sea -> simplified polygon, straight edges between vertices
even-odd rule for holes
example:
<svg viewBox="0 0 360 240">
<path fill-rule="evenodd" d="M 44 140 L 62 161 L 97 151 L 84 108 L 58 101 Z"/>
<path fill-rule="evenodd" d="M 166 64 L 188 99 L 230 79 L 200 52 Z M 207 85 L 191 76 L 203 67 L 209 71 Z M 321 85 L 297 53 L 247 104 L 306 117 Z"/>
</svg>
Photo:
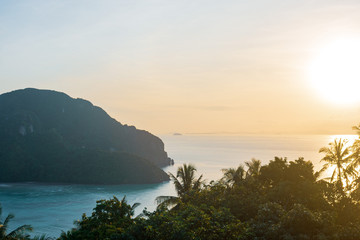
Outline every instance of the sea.
<svg viewBox="0 0 360 240">
<path fill-rule="evenodd" d="M 129 204 L 138 203 L 142 204 L 136 210 L 135 215 L 140 214 L 144 209 L 151 211 L 156 209 L 156 196 L 175 196 L 176 192 L 171 181 L 157 184 L 131 185 L 113 185 L 109 186 L 99 185 L 55 185 L 32 183 L 0 183 L 0 203 L 3 209 L 2 220 L 11 212 L 16 217 L 10 221 L 9 231 L 23 224 L 31 224 L 34 230 L 32 235 L 46 234 L 51 237 L 58 237 L 62 231 L 67 231 L 74 227 L 74 221 L 80 220 L 83 213 L 90 215 L 98 199 L 109 199 L 115 196 L 121 200 L 125 196 Z M 253 158 L 261 160 L 264 165 L 276 157 L 285 157 L 290 161 L 295 160 L 302 157 L 313 162 L 316 171 L 321 168 L 321 159 L 323 155 L 319 153 L 319 149 L 326 146 L 336 138 L 348 139 L 350 144 L 357 136 L 353 135 L 268 135 L 264 136 L 256 135 L 231 135 L 199 134 L 169 135 L 158 136 L 164 141 L 165 149 L 170 157 L 174 159 L 176 165 L 163 168 L 167 172 L 176 173 L 177 168 L 185 163 L 192 163 L 197 169 L 197 176 L 203 175 L 208 183 L 212 180 L 219 180 L 222 176 L 222 169 L 238 166 Z"/>
</svg>

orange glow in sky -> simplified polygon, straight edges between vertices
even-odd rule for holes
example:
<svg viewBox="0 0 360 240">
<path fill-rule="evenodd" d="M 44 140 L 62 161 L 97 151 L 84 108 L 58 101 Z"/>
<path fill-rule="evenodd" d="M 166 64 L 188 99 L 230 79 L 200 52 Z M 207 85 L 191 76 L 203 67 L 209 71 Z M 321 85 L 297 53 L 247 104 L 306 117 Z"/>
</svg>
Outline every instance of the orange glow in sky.
<svg viewBox="0 0 360 240">
<path fill-rule="evenodd" d="M 0 93 L 28 87 L 62 91 L 73 97 L 84 98 L 101 107 L 120 122 L 158 134 L 178 132 L 183 133 L 291 134 L 353 134 L 351 127 L 360 123 L 359 82 L 359 57 L 360 13 L 360 1 L 297 1 L 293 0 L 223 1 L 202 0 L 198 1 L 94 1 L 35 1 L 2 1 L 0 9 Z"/>
</svg>

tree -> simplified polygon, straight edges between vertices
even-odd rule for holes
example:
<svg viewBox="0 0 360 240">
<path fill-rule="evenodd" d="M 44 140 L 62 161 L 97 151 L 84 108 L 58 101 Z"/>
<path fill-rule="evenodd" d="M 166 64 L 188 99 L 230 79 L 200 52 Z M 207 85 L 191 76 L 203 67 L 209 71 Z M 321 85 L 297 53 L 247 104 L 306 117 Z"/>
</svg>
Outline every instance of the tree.
<svg viewBox="0 0 360 240">
<path fill-rule="evenodd" d="M 360 162 L 360 138 L 359 138 L 357 139 L 356 139 L 351 147 L 352 155 L 352 161 L 350 165 L 349 163 L 349 168 L 357 174 L 357 169 L 359 168 Z M 358 202 L 360 199 L 360 179 L 358 175 L 357 175 L 352 183 L 351 189 L 353 190 L 351 193 L 352 198 L 357 200 Z M 353 130 L 356 130 L 359 137 L 360 135 L 360 124 L 357 126 L 353 126 Z"/>
<path fill-rule="evenodd" d="M 238 185 L 245 179 L 246 173 L 246 172 L 243 165 L 239 165 L 236 169 L 234 168 L 222 169 L 224 175 L 222 179 L 225 183 L 231 185 L 229 186 L 234 186 Z"/>
<path fill-rule="evenodd" d="M 126 232 L 127 228 L 134 223 L 133 217 L 135 208 L 141 204 L 137 203 L 131 205 L 127 204 L 126 197 L 124 197 L 121 201 L 114 196 L 111 200 L 101 200 L 97 201 L 97 204 L 93 211 L 92 215 L 88 217 L 84 213 L 80 221 L 76 221 L 77 228 L 75 228 L 70 231 L 62 233 L 59 239 L 64 240 L 91 239 L 95 240 L 110 239 L 121 239 L 122 235 Z"/>
<path fill-rule="evenodd" d="M 11 240 L 24 239 L 29 238 L 29 234 L 28 236 L 27 232 L 32 231 L 32 227 L 29 225 L 23 225 L 17 228 L 9 233 L 7 233 L 9 221 L 14 218 L 14 215 L 9 213 L 3 222 L 1 218 L 2 212 L 2 208 L 0 204 L 0 240 Z"/>
<path fill-rule="evenodd" d="M 180 204 L 179 205 L 178 211 L 165 211 L 162 209 L 158 209 L 154 212 L 150 213 L 150 212 L 145 213 L 147 218 L 143 221 L 133 225 L 129 230 L 129 239 L 144 240 L 199 240 L 216 240 L 220 239 L 235 240 L 240 240 L 243 235 L 247 232 L 248 228 L 246 224 L 244 224 L 230 213 L 229 209 L 223 207 L 215 208 L 205 203 L 198 205 L 193 205 L 192 203 Z"/>
<path fill-rule="evenodd" d="M 323 167 L 320 171 L 321 174 L 330 167 L 334 166 L 333 172 L 330 178 L 330 182 L 335 181 L 339 188 L 343 189 L 343 181 L 345 181 L 347 188 L 350 183 L 350 178 L 354 173 L 354 168 L 352 168 L 350 164 L 353 158 L 352 154 L 350 152 L 350 148 L 346 146 L 347 140 L 339 139 L 340 140 L 335 139 L 333 143 L 329 143 L 329 147 L 324 147 L 319 150 L 319 153 L 325 153 L 325 156 L 320 160 L 326 162 Z"/>
<path fill-rule="evenodd" d="M 351 147 L 352 155 L 352 163 L 348 166 L 351 168 L 355 171 L 358 167 L 360 164 L 360 138 L 359 138 L 357 139 L 356 139 Z M 357 132 L 358 136 L 360 137 L 360 125 L 356 126 L 353 126 L 353 129 L 358 131 Z"/>
<path fill-rule="evenodd" d="M 156 198 L 156 201 L 160 207 L 165 206 L 163 207 L 173 206 L 175 205 L 182 199 L 191 192 L 200 190 L 201 187 L 203 183 L 202 179 L 202 175 L 198 178 L 196 180 L 195 176 L 196 168 L 191 164 L 182 164 L 184 165 L 178 168 L 176 176 L 169 172 L 170 178 L 173 182 L 178 196 L 160 196 Z"/>
<path fill-rule="evenodd" d="M 243 165 L 239 165 L 236 169 L 234 168 L 222 169 L 224 175 L 222 179 L 225 183 L 231 186 L 236 186 L 240 184 L 243 180 L 248 179 L 259 176 L 261 167 L 261 161 L 254 158 L 250 161 L 245 162 L 247 169 L 246 171 Z"/>
<path fill-rule="evenodd" d="M 48 236 L 45 234 L 41 234 L 43 235 L 36 236 L 30 240 L 54 240 L 54 238 Z"/>
<path fill-rule="evenodd" d="M 261 161 L 254 158 L 252 158 L 251 161 L 249 161 L 245 162 L 245 164 L 248 168 L 248 170 L 246 172 L 246 177 L 255 177 L 259 176 L 261 167 Z"/>
<path fill-rule="evenodd" d="M 278 184 L 286 179 L 286 172 L 288 167 L 288 163 L 287 158 L 275 157 L 274 160 L 271 160 L 268 165 L 261 167 L 261 170 L 259 178 L 260 178 L 261 182 L 268 186 L 273 186 Z"/>
</svg>

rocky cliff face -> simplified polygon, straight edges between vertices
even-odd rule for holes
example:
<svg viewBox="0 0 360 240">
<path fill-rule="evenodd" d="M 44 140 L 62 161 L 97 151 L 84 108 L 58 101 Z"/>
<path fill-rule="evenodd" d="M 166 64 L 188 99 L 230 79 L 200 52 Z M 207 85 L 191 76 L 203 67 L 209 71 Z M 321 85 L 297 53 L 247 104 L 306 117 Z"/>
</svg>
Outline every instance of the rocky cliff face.
<svg viewBox="0 0 360 240">
<path fill-rule="evenodd" d="M 71 152 L 88 151 L 96 151 L 108 157 L 114 158 L 114 155 L 119 155 L 129 154 L 144 161 L 148 161 L 152 166 L 162 167 L 170 164 L 171 161 L 164 150 L 164 143 L 157 137 L 144 130 L 139 130 L 132 126 L 123 125 L 111 117 L 102 109 L 83 99 L 74 99 L 63 93 L 48 90 L 24 89 L 0 95 L 0 139 L 3 155 L 8 156 L 8 152 L 4 152 L 4 148 L 10 148 L 9 145 L 13 141 L 26 155 L 26 151 L 31 152 L 28 148 L 29 142 L 34 141 L 39 141 L 40 136 L 45 136 L 51 140 L 62 146 L 62 151 Z M 167 179 L 167 177 L 161 176 L 160 179 Z M 91 160 L 96 163 L 96 158 Z M 63 157 L 68 156 L 64 152 Z M 123 155 L 120 159 L 126 159 Z M 0 161 L 4 161 L 0 156 Z M 56 161 L 62 161 L 60 158 Z"/>
</svg>

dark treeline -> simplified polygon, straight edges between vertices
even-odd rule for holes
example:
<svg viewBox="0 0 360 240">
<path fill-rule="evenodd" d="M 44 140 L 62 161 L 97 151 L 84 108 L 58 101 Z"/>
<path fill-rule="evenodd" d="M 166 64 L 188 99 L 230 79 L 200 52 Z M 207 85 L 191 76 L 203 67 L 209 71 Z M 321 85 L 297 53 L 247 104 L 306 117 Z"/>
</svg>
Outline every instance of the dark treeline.
<svg viewBox="0 0 360 240">
<path fill-rule="evenodd" d="M 204 239 L 208 240 L 229 239 L 236 239 L 247 240 L 253 239 L 264 240 L 278 239 L 289 240 L 356 240 L 360 239 L 360 179 L 358 173 L 360 154 L 360 140 L 356 140 L 352 146 L 347 146 L 345 140 L 339 139 L 320 149 L 324 155 L 323 160 L 324 166 L 319 172 L 315 172 L 313 164 L 301 158 L 290 162 L 285 158 L 276 157 L 264 166 L 260 161 L 254 159 L 236 168 L 223 169 L 224 176 L 220 180 L 207 183 L 203 182 L 201 177 L 196 177 L 196 168 L 190 164 L 179 167 L 176 175 L 169 174 L 178 192 L 178 196 L 159 196 L 157 200 L 159 204 L 157 210 L 150 212 L 145 209 L 139 216 L 134 217 L 134 210 L 139 204 L 131 205 L 127 203 L 125 197 L 121 200 L 115 197 L 111 199 L 98 201 L 96 206 L 90 216 L 83 215 L 81 220 L 75 222 L 75 228 L 61 234 L 59 240 L 92 239 L 96 240 L 113 239 L 139 240 Z"/>
</svg>

